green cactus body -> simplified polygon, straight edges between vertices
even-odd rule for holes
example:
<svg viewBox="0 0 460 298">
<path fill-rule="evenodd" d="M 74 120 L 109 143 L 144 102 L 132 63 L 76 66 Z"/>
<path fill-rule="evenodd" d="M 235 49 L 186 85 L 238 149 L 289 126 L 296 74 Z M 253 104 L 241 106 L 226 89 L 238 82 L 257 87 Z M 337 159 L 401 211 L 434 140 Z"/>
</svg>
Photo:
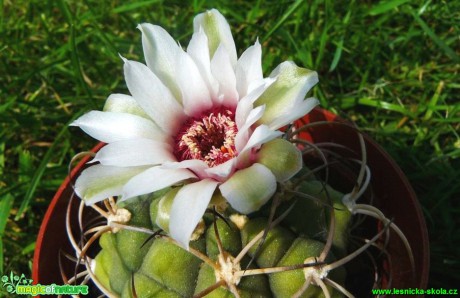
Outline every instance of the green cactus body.
<svg viewBox="0 0 460 298">
<path fill-rule="evenodd" d="M 121 297 L 191 297 L 211 287 L 221 279 L 215 268 L 222 265 L 219 260 L 234 260 L 245 246 L 267 227 L 269 209 L 258 211 L 251 219 L 240 215 L 244 222 L 238 222 L 231 217 L 232 212 L 228 209 L 224 213 L 225 221 L 219 218 L 214 222 L 214 216 L 206 215 L 204 219 L 206 229 L 199 238 L 190 243 L 191 249 L 207 257 L 212 265 L 180 247 L 167 237 L 150 237 L 145 233 L 129 230 L 121 230 L 116 233 L 106 233 L 100 239 L 101 250 L 95 259 L 96 265 L 95 274 L 100 283 L 109 291 Z M 329 202 L 336 208 L 334 214 L 336 221 L 332 252 L 328 254 L 326 262 L 334 261 L 334 255 L 341 256 L 346 250 L 348 228 L 351 215 L 341 203 L 342 194 L 327 186 L 327 195 L 323 184 L 316 181 L 305 181 L 298 187 L 299 191 L 314 195 L 318 201 L 292 197 L 279 207 L 276 214 L 280 215 L 295 202 L 295 206 L 281 223 L 270 229 L 261 248 L 259 239 L 240 260 L 238 267 L 233 269 L 245 272 L 260 268 L 286 267 L 305 263 L 307 259 L 319 257 L 325 245 L 330 211 Z M 291 297 L 305 284 L 305 271 L 301 268 L 281 272 L 243 276 L 235 283 L 238 293 L 242 297 Z M 133 215 L 128 225 L 158 231 L 157 213 L 160 200 L 168 197 L 168 191 L 151 197 L 143 197 L 130 202 L 125 206 Z M 222 281 L 220 286 L 208 293 L 206 297 L 233 297 L 232 290 Z M 341 285 L 345 281 L 345 271 L 342 267 L 330 272 L 328 277 Z M 300 297 L 321 297 L 322 291 L 318 285 L 311 285 Z M 333 297 L 342 296 L 336 290 L 328 288 Z M 220 240 L 222 249 L 217 246 Z"/>
</svg>

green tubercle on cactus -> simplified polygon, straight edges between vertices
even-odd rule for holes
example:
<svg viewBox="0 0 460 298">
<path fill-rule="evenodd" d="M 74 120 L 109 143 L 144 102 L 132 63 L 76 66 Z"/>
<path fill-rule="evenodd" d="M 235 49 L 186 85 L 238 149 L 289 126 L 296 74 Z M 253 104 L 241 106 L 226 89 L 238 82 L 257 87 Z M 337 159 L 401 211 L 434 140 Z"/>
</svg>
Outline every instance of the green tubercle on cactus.
<svg viewBox="0 0 460 298">
<path fill-rule="evenodd" d="M 324 243 L 314 240 L 302 237 L 296 238 L 282 258 L 277 264 L 279 266 L 290 266 L 300 264 L 306 262 L 315 262 L 315 258 L 320 255 L 324 247 Z M 270 283 L 272 286 L 274 297 L 291 297 L 299 291 L 306 282 L 305 272 L 311 268 L 307 268 L 303 270 L 295 270 L 287 271 L 276 274 L 270 275 Z M 321 289 L 316 286 L 310 286 L 302 295 L 301 297 L 321 297 L 324 295 Z M 336 274 L 334 279 L 340 283 L 343 283 L 343 272 L 339 272 L 342 274 Z M 341 297 L 342 295 L 331 288 L 329 288 L 330 293 L 334 293 L 333 297 Z M 331 254 L 329 260 L 333 259 Z"/>
<path fill-rule="evenodd" d="M 333 243 L 337 253 L 341 256 L 345 255 L 347 249 L 349 233 L 349 226 L 352 216 L 351 212 L 348 209 L 342 202 L 343 194 L 330 186 L 319 181 L 303 182 L 301 188 L 302 192 L 311 194 L 318 198 L 323 204 L 331 206 L 334 210 L 335 225 Z M 323 232 L 324 235 L 326 232 L 326 227 L 330 221 L 330 212 L 324 212 Z M 308 227 L 309 225 L 305 223 L 304 227 Z"/>
<path fill-rule="evenodd" d="M 257 253 L 258 246 L 262 240 L 260 240 L 250 249 L 248 253 L 250 257 L 257 257 L 256 263 L 261 267 L 270 267 L 275 266 L 282 257 L 288 250 L 295 238 L 295 235 L 290 230 L 277 226 L 269 231 L 264 242 L 264 246 Z M 267 227 L 267 218 L 255 218 L 247 223 L 241 231 L 242 241 L 245 246 L 258 234 Z"/>
<path fill-rule="evenodd" d="M 160 284 L 164 288 L 172 291 L 184 297 L 191 297 L 194 291 L 197 275 L 200 267 L 201 261 L 197 258 L 180 247 L 166 239 L 161 238 L 153 240 L 148 252 L 145 256 L 144 260 L 139 272 Z M 204 240 L 194 241 L 193 245 L 199 245 Z"/>
</svg>

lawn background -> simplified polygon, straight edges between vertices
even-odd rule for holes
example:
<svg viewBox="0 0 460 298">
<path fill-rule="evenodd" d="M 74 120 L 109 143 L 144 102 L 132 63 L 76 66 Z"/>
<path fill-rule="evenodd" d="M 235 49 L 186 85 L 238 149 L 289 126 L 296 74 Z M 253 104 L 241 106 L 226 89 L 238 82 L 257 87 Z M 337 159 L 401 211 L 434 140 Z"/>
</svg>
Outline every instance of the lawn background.
<svg viewBox="0 0 460 298">
<path fill-rule="evenodd" d="M 0 23 L 0 276 L 11 271 L 29 276 L 36 236 L 45 211 L 56 190 L 66 175 L 69 161 L 77 153 L 91 148 L 96 142 L 76 128 L 68 128 L 69 122 L 90 109 L 101 109 L 107 96 L 112 93 L 127 93 L 119 53 L 130 59 L 143 61 L 140 33 L 136 28 L 137 23 L 150 22 L 162 26 L 185 47 L 191 37 L 193 16 L 212 7 L 219 9 L 228 19 L 240 54 L 258 38 L 263 47 L 263 65 L 265 76 L 282 61 L 293 60 L 299 65 L 319 71 L 320 84 L 313 91 L 322 106 L 348 119 L 352 119 L 383 146 L 399 164 L 410 180 L 420 200 L 429 230 L 431 249 L 431 266 L 430 287 L 452 288 L 460 285 L 460 136 L 460 82 L 457 77 L 460 67 L 460 1 L 238 1 L 131 1 L 1 0 Z"/>
</svg>

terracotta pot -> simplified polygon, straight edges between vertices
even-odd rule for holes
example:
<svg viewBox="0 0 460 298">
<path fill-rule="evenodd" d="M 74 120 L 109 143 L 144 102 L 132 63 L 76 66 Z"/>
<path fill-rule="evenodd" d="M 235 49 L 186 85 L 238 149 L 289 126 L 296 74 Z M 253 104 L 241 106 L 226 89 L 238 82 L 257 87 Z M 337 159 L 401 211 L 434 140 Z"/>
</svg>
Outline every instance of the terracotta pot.
<svg viewBox="0 0 460 298">
<path fill-rule="evenodd" d="M 388 218 L 393 219 L 394 223 L 399 226 L 408 239 L 412 246 L 415 262 L 415 272 L 412 271 L 408 256 L 402 242 L 396 236 L 392 236 L 387 249 L 389 253 L 392 270 L 392 287 L 400 289 L 409 288 L 426 288 L 429 274 L 429 246 L 427 229 L 419 203 L 413 190 L 401 170 L 384 150 L 368 137 L 364 135 L 367 151 L 368 164 L 372 172 L 372 187 L 377 197 L 375 204 Z M 68 239 L 65 226 L 65 214 L 70 199 L 73 195 L 73 182 L 85 166 L 89 158 L 83 158 L 59 188 L 46 213 L 38 235 L 33 263 L 33 272 L 32 277 L 35 283 L 45 284 L 63 284 L 60 272 L 58 258 L 60 251 L 72 252 L 73 251 Z M 318 125 L 302 133 L 302 137 L 311 140 L 315 143 L 328 142 L 345 145 L 358 153 L 360 149 L 356 131 L 348 126 L 338 124 L 344 122 L 335 115 L 322 109 L 316 109 L 295 124 L 299 126 L 306 123 L 322 121 L 327 121 L 331 124 Z M 62 266 L 71 276 L 75 269 L 75 265 L 64 259 Z M 73 202 L 72 212 L 77 212 L 80 199 L 76 198 Z M 95 152 L 101 148 L 104 144 L 99 144 L 91 151 Z M 75 227 L 79 226 L 76 220 L 71 223 Z"/>
</svg>

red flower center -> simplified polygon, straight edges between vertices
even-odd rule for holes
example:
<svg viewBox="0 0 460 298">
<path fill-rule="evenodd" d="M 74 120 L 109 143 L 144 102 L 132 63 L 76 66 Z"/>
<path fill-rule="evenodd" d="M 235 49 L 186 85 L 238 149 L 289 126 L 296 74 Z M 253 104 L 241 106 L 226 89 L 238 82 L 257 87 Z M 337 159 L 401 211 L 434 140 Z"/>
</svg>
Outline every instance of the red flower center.
<svg viewBox="0 0 460 298">
<path fill-rule="evenodd" d="M 179 161 L 186 160 L 197 159 L 205 161 L 211 167 L 221 164 L 237 155 L 235 147 L 235 139 L 238 129 L 236 125 L 234 112 L 228 108 L 224 107 L 210 109 L 204 112 L 198 117 L 189 118 L 182 126 L 178 134 L 175 138 L 174 153 Z"/>
</svg>

